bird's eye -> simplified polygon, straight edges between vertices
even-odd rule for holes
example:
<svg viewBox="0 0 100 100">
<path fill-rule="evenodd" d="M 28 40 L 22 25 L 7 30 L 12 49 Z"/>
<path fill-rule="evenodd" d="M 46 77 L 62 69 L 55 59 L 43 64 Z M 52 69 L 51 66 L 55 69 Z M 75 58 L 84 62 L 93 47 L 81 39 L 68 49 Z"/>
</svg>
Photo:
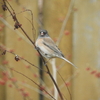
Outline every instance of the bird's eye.
<svg viewBox="0 0 100 100">
<path fill-rule="evenodd" d="M 44 32 L 40 32 L 40 35 L 44 35 Z"/>
</svg>

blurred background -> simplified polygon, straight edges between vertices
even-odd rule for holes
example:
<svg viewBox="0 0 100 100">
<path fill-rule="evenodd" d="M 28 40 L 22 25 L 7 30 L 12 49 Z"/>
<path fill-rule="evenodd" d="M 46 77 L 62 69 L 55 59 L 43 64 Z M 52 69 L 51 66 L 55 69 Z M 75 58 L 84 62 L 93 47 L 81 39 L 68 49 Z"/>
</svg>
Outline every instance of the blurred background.
<svg viewBox="0 0 100 100">
<path fill-rule="evenodd" d="M 64 100 L 100 100 L 100 47 L 99 49 L 100 43 L 100 5 L 100 0 L 7 0 L 11 5 L 16 13 L 17 17 L 23 28 L 30 37 L 33 40 L 37 38 L 39 29 L 46 29 L 51 37 L 57 44 L 67 59 L 74 63 L 78 68 L 78 70 L 69 64 L 62 60 L 57 58 L 56 61 L 56 66 L 55 64 L 56 69 L 61 75 L 65 81 L 66 85 L 61 78 L 57 72 L 57 83 L 63 95 L 66 99 Z M 33 66 L 22 60 L 18 61 L 18 62 L 14 60 L 15 56 L 10 53 L 6 53 L 6 55 L 1 55 L 2 51 L 0 51 L 0 100 L 51 100 L 50 96 L 42 90 L 45 89 L 51 94 L 54 95 L 54 89 L 52 81 L 47 73 L 41 71 Z M 8 11 L 3 11 L 1 6 L 0 9 L 0 45 L 1 47 L 22 57 L 37 66 L 46 70 L 45 66 L 42 65 L 39 55 L 31 43 L 26 37 L 20 29 L 14 31 L 14 23 Z M 22 73 L 33 80 L 41 86 L 40 88 L 31 81 L 25 77 L 8 68 L 13 68 L 18 71 Z M 32 14 L 28 11 L 24 10 L 29 9 L 33 11 L 34 32 L 36 31 L 36 36 L 33 37 L 32 28 L 30 21 L 32 21 Z M 48 63 L 51 73 L 53 73 L 52 68 L 52 64 Z M 0 0 L 1 5 L 2 7 L 2 0 Z M 57 100 L 60 100 L 59 95 Z"/>
</svg>

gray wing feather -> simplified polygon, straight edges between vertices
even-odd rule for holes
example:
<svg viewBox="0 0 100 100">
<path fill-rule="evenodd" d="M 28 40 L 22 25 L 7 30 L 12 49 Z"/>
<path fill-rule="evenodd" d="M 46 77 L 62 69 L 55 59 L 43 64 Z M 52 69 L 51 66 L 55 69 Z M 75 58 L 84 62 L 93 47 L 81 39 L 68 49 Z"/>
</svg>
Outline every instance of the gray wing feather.
<svg viewBox="0 0 100 100">
<path fill-rule="evenodd" d="M 44 38 L 43 44 L 45 45 L 56 53 L 57 56 L 63 56 L 64 57 L 62 53 L 58 48 L 52 39 L 48 37 L 49 38 Z"/>
</svg>

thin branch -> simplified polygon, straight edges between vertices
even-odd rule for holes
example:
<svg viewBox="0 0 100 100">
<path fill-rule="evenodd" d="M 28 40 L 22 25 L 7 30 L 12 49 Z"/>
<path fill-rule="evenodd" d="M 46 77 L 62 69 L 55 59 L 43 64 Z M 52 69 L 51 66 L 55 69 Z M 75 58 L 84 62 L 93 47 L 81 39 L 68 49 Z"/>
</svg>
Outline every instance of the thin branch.
<svg viewBox="0 0 100 100">
<path fill-rule="evenodd" d="M 17 55 L 20 61 L 22 59 L 23 60 L 29 64 L 37 68 L 38 69 L 43 71 L 47 73 L 48 72 L 44 70 L 39 67 L 38 67 L 27 60 L 21 57 L 13 52 L 7 51 L 9 50 L 2 49 L 2 47 L 0 45 L 0 50 L 5 51 L 14 55 L 15 57 Z M 1 53 L 1 55 L 2 55 L 2 54 Z"/>
<path fill-rule="evenodd" d="M 49 68 L 45 62 L 45 61 L 41 54 L 40 53 L 39 51 L 39 53 L 40 55 L 42 59 L 43 63 L 44 63 L 47 70 L 47 72 L 52 80 L 54 84 L 57 89 L 58 92 L 61 99 L 62 100 L 64 100 L 60 90 L 56 82 L 50 72 Z"/>
<path fill-rule="evenodd" d="M 31 12 L 32 20 L 32 22 L 30 21 L 31 22 L 33 35 L 34 40 L 35 42 L 36 32 L 36 30 L 33 23 L 33 14 L 31 10 L 29 9 L 27 9 L 25 10 Z M 34 30 L 35 32 L 35 33 L 33 32 Z"/>
<path fill-rule="evenodd" d="M 10 29 L 16 33 L 26 42 L 31 45 L 33 45 L 28 41 L 30 40 L 26 39 L 24 35 L 22 35 L 20 31 L 16 30 L 13 29 L 13 28 L 4 18 L 0 17 L 0 20 Z"/>
<path fill-rule="evenodd" d="M 65 85 L 66 85 L 66 83 L 65 81 L 59 72 L 57 70 L 57 72 L 63 81 Z M 69 86 L 66 86 L 67 88 L 68 91 L 70 95 L 70 100 L 72 100 L 71 92 L 70 91 L 68 87 Z"/>
<path fill-rule="evenodd" d="M 48 96 L 50 95 L 46 95 L 46 94 L 41 92 L 36 88 L 32 86 L 28 85 L 30 84 L 24 83 L 23 85 L 23 82 L 19 81 L 18 80 L 18 84 L 19 84 L 28 88 L 35 91 L 40 94 L 51 100 L 50 96 L 49 98 Z M 47 89 L 46 88 L 46 90 L 47 90 Z M 49 93 L 50 93 L 50 92 L 49 91 Z"/>
<path fill-rule="evenodd" d="M 74 0 L 71 0 L 68 12 L 67 11 L 66 16 L 64 20 L 61 28 L 60 33 L 58 37 L 59 37 L 56 43 L 57 47 L 58 46 L 61 40 L 64 33 L 65 28 L 71 13 L 74 2 Z M 68 86 L 67 89 L 70 95 L 70 99 L 72 100 L 71 93 L 69 90 Z M 65 82 L 63 78 L 58 71 L 57 71 L 59 75 L 65 84 Z M 64 62 L 63 62 L 60 67 L 64 65 L 66 63 Z"/>
<path fill-rule="evenodd" d="M 8 72 L 7 78 L 8 76 L 9 80 L 10 78 L 14 77 L 14 76 L 11 69 L 9 71 L 9 72 L 6 70 L 9 69 L 9 67 L 5 65 L 3 66 L 1 65 L 0 67 L 3 71 Z M 18 87 L 17 82 L 11 81 L 13 85 L 14 85 L 17 90 L 19 90 L 19 85 Z M 24 98 L 27 98 L 22 95 L 21 96 Z M 22 92 L 23 92 L 23 91 L 22 90 Z M 30 100 L 30 97 L 29 98 Z"/>
<path fill-rule="evenodd" d="M 13 12 L 14 12 L 14 10 L 10 4 L 7 0 L 3 0 L 6 1 L 8 5 L 9 5 Z"/>
<path fill-rule="evenodd" d="M 22 73 L 14 69 L 10 68 L 12 70 L 19 74 L 23 75 L 25 77 L 31 81 L 40 88 L 42 87 L 30 78 Z M 55 98 L 44 89 L 42 90 L 45 91 L 52 99 L 57 100 Z"/>
<path fill-rule="evenodd" d="M 74 0 L 71 0 L 69 8 L 65 18 L 62 25 L 59 36 L 57 37 L 59 37 L 56 43 L 58 47 L 60 40 L 61 42 L 61 39 L 64 33 L 65 28 L 69 18 L 72 11 L 73 3 L 74 5 Z"/>
<path fill-rule="evenodd" d="M 22 26 L 19 22 L 14 11 L 13 10 L 13 14 L 8 7 L 5 2 L 5 0 L 3 0 L 4 3 L 7 9 L 11 15 L 14 21 L 15 21 L 15 26 L 14 24 L 15 28 L 16 29 L 20 28 L 22 31 L 26 36 L 29 40 L 34 46 L 36 49 L 35 42 L 32 41 L 25 31 L 22 27 Z M 59 91 L 59 86 L 58 88 L 57 84 L 54 79 L 50 72 L 49 67 L 48 69 L 47 63 L 45 66 L 47 70 L 47 72 L 55 85 L 57 89 L 60 96 L 61 100 L 64 100 L 60 90 Z M 40 55 L 40 56 L 42 59 L 45 65 L 45 60 L 44 59 L 38 50 L 37 50 Z"/>
<path fill-rule="evenodd" d="M 79 74 L 79 70 L 75 73 L 65 81 L 66 82 L 64 83 L 69 82 L 73 79 Z M 63 84 L 59 87 L 62 88 L 63 88 L 65 84 Z"/>
</svg>

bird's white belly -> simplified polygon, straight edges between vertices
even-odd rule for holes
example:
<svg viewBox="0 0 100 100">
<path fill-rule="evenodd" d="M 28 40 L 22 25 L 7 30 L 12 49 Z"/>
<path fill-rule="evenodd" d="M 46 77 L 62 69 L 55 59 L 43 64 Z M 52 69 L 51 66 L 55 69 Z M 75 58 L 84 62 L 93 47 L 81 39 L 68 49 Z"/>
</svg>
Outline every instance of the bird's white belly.
<svg viewBox="0 0 100 100">
<path fill-rule="evenodd" d="M 50 50 L 47 49 L 42 46 L 40 48 L 41 52 L 42 51 L 46 54 L 50 54 L 51 56 L 51 54 Z"/>
</svg>

